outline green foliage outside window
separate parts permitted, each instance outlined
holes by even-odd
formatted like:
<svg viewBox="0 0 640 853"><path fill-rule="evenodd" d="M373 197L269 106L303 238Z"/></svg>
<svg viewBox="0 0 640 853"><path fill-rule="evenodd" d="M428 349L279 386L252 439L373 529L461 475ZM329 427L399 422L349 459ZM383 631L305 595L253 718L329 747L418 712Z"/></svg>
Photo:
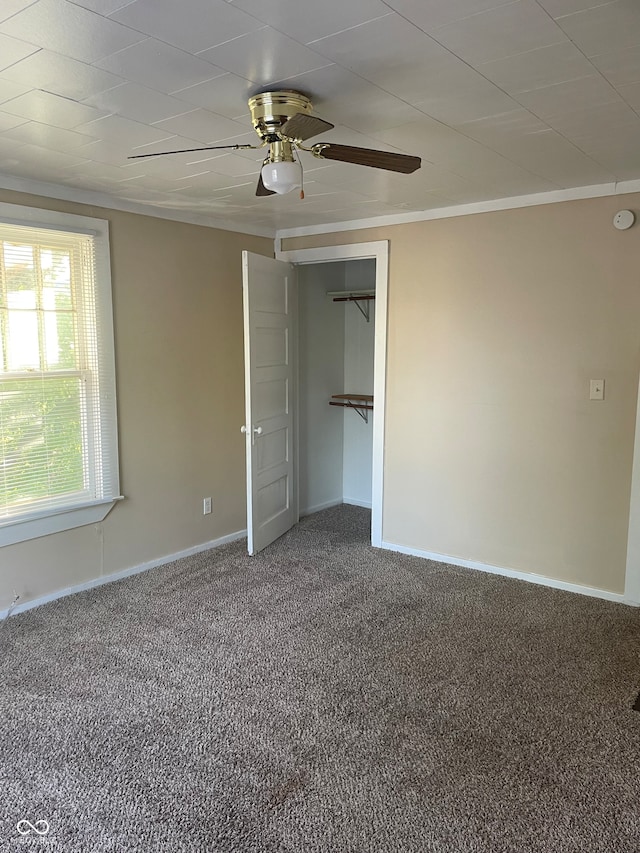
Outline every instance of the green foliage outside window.
<svg viewBox="0 0 640 853"><path fill-rule="evenodd" d="M85 489L83 407L84 392L83 379L78 369L78 347L71 283L69 253L38 248L29 256L30 247L1 244L5 262L0 268L0 389L0 516L31 502L76 493ZM7 249L17 249L27 258L25 263L7 263ZM29 305L34 310L24 310L23 305Z"/></svg>
<svg viewBox="0 0 640 853"><path fill-rule="evenodd" d="M2 471L0 475L0 505L11 506L49 496L62 495L82 490L84 485L80 394L80 380L71 378L57 379L8 381L0 383L0 454L2 461Z"/></svg>

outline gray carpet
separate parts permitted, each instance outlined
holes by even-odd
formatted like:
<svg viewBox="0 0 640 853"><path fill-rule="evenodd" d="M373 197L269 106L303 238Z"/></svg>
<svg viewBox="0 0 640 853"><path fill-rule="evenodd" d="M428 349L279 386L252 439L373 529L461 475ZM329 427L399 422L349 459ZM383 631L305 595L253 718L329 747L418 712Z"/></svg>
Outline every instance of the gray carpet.
<svg viewBox="0 0 640 853"><path fill-rule="evenodd" d="M0 849L67 852L242 851L388 853L392 851L466 853L637 853L640 848L640 713L631 709L640 686L640 612L623 606L372 549L367 545L369 513L352 506L313 515L258 557L246 558L243 541L15 616L1 626L0 739ZM22 819L49 821L48 836L18 835L15 824Z"/></svg>

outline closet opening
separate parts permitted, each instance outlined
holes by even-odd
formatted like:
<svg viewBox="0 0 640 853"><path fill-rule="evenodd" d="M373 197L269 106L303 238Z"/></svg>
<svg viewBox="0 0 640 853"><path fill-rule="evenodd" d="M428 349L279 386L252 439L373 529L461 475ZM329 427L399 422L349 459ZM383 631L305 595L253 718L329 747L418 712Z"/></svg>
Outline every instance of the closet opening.
<svg viewBox="0 0 640 853"><path fill-rule="evenodd" d="M384 464L389 243L385 240L297 249L282 250L282 239L298 236L286 233L276 240L276 259L294 265L296 269L296 297L302 308L295 310L298 332L296 339L297 386L294 390L296 418L295 462L296 474L296 503L301 515L344 502L358 502L371 507L371 545L383 547ZM349 289L368 292L373 299L352 300ZM374 400L335 397L340 394L365 396ZM353 335L346 336L358 319L362 322ZM334 302L333 290L344 301ZM330 405L331 400L349 405ZM362 311L369 313L368 324ZM323 316L328 324L323 328Z"/></svg>
<svg viewBox="0 0 640 853"><path fill-rule="evenodd" d="M298 265L298 472L300 516L343 503L372 508L373 452L374 424L377 410L374 390L376 319L376 258L351 259Z"/></svg>

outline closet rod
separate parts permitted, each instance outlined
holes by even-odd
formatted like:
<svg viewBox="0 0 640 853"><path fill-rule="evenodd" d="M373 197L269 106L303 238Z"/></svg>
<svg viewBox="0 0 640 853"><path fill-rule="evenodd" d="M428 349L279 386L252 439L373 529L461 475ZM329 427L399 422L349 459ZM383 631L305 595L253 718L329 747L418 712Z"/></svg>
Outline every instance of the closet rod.
<svg viewBox="0 0 640 853"><path fill-rule="evenodd" d="M367 424L368 422L368 411L373 410L373 395L345 394L340 394L338 395L332 395L332 399L329 401L329 405L334 406L350 408L354 410Z"/></svg>
<svg viewBox="0 0 640 853"><path fill-rule="evenodd" d="M367 291L363 291L339 292L330 292L327 294L332 296L334 302L353 302L365 319L368 324L370 320L370 312L368 302L375 300L375 292ZM365 307L360 303L365 303Z"/></svg>
<svg viewBox="0 0 640 853"><path fill-rule="evenodd" d="M355 302L362 301L375 300L375 295L366 295L356 296L350 295L343 297L333 297L333 302L342 302L351 301Z"/></svg>

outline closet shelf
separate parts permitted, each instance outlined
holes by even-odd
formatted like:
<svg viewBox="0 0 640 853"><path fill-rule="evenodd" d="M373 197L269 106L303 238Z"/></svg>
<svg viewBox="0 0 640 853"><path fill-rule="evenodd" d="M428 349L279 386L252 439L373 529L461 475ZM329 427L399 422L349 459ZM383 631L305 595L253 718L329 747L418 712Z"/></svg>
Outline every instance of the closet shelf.
<svg viewBox="0 0 640 853"><path fill-rule="evenodd" d="M366 322L370 322L370 315L368 302L375 300L375 290L363 290L361 291L328 291L326 295L332 297L334 302L353 302L365 318Z"/></svg>
<svg viewBox="0 0 640 853"><path fill-rule="evenodd" d="M351 408L368 424L368 412L373 410L373 395L351 394L337 394L332 396L329 405L334 406Z"/></svg>

